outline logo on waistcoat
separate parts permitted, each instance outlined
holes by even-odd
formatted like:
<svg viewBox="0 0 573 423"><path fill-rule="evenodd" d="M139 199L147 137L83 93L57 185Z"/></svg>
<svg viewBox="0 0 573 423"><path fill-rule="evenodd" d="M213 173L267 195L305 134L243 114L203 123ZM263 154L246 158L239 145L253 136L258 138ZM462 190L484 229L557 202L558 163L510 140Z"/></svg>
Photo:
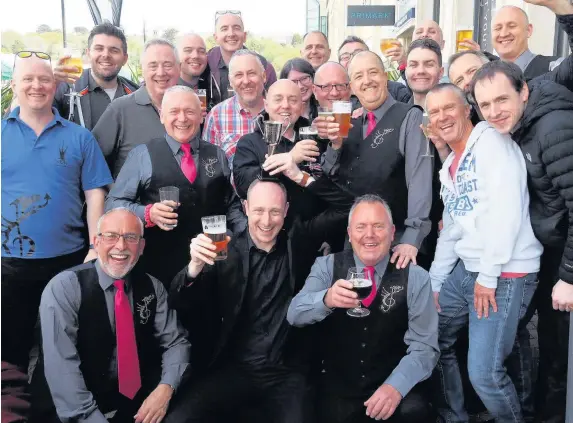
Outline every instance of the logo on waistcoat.
<svg viewBox="0 0 573 423"><path fill-rule="evenodd" d="M136 307L139 314L140 320L140 324L145 324L147 323L150 316L151 316L151 312L148 307L152 300L155 299L155 295L151 294L143 298L141 302L136 304Z"/></svg>
<svg viewBox="0 0 573 423"><path fill-rule="evenodd" d="M207 160L202 160L202 163L204 167L205 171L207 177L211 177L215 176L216 171L214 166L213 165L217 163L219 159L213 158L211 158Z"/></svg>
<svg viewBox="0 0 573 423"><path fill-rule="evenodd" d="M64 144L62 143L59 149L59 155L58 164L63 165L67 165L65 154L67 150L67 147L64 147Z"/></svg>
<svg viewBox="0 0 573 423"><path fill-rule="evenodd" d="M381 131L377 130L373 138L373 140L371 146L373 149L376 148L384 142L384 136L388 134L393 132L395 130L392 128L388 128L390 129L385 129Z"/></svg>
<svg viewBox="0 0 573 423"><path fill-rule="evenodd" d="M403 286L390 286L389 292L385 287L381 287L381 295L382 299L380 307L380 310L385 313L389 312L396 303L396 301L393 296L403 290Z"/></svg>

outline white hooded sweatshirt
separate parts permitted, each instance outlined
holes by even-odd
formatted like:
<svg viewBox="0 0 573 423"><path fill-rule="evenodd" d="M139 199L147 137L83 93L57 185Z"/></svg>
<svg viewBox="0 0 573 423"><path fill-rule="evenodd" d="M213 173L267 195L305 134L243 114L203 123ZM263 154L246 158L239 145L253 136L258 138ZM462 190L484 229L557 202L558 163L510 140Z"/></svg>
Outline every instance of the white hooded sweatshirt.
<svg viewBox="0 0 573 423"><path fill-rule="evenodd" d="M444 204L443 223L430 273L433 291L438 292L460 258L463 262L467 271L479 273L477 280L483 287L496 288L501 272L522 273L539 272L540 259L543 249L541 244L534 236L530 221L526 168L522 152L516 143L508 136L500 134L486 122L480 122L471 133L453 179L450 175L449 169L454 159L454 152L449 155L440 171L441 190L440 195Z"/></svg>

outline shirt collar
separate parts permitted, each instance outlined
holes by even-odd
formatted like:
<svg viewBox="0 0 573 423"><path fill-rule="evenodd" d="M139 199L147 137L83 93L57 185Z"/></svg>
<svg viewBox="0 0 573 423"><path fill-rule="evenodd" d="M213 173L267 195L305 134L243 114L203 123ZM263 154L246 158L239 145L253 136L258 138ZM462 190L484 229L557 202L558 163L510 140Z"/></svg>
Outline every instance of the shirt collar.
<svg viewBox="0 0 573 423"><path fill-rule="evenodd" d="M525 70L530 63L535 57L536 55L532 53L529 49L527 49L516 59L514 63L523 71L525 71Z"/></svg>
<svg viewBox="0 0 573 423"><path fill-rule="evenodd" d="M373 111L377 123L382 119L385 114L390 108L390 107L396 103L396 101L388 92L387 98L383 104ZM367 113L363 113L363 122L365 125L368 121L367 120Z"/></svg>
<svg viewBox="0 0 573 423"><path fill-rule="evenodd" d="M257 247L252 239L249 231L247 227L247 243L249 251L250 252L254 249L259 252L265 254L269 254L273 252L279 247L283 244L284 240L288 237L285 231L281 230L278 235L275 243L271 249L268 253L265 251Z"/></svg>
<svg viewBox="0 0 573 423"><path fill-rule="evenodd" d="M98 276L98 281L101 287L104 291L108 290L114 283L117 279L113 278L104 271L101 266L98 258L95 262L95 266ZM129 280L129 274L122 279L124 282L124 288L127 293L130 285Z"/></svg>
<svg viewBox="0 0 573 423"><path fill-rule="evenodd" d="M171 136L166 133L165 138L174 156L180 151L181 147L181 143L172 138ZM196 153L198 151L199 143L199 137L196 135L190 140L191 150L192 153Z"/></svg>
<svg viewBox="0 0 573 423"><path fill-rule="evenodd" d="M246 114L250 114L250 112L240 104L240 103L236 94L234 96L227 100L225 100L230 102L230 106L235 110L235 112L240 114L243 110ZM252 116L253 118L257 116L261 115L261 113L264 113L264 105L256 116Z"/></svg>
<svg viewBox="0 0 573 423"><path fill-rule="evenodd" d="M221 69L227 69L227 66L222 56L221 54L221 56L218 64L218 68Z"/></svg>
<svg viewBox="0 0 573 423"><path fill-rule="evenodd" d="M134 95L136 103L140 105L150 105L152 104L151 99L147 90L145 86L141 86L138 90L135 91Z"/></svg>
<svg viewBox="0 0 573 423"><path fill-rule="evenodd" d="M389 256L387 253L375 266L374 265L376 274L381 278L382 278L386 270L389 260ZM366 266L358 257L354 252L353 256L356 267L361 268L365 268Z"/></svg>
<svg viewBox="0 0 573 423"><path fill-rule="evenodd" d="M101 89L99 90L104 90L97 82L93 76L91 70L89 71L88 80L88 91L92 92L93 91L97 88ZM122 85L118 77L117 80L117 88L115 89L122 89Z"/></svg>
<svg viewBox="0 0 573 423"><path fill-rule="evenodd" d="M52 121L47 125L46 124L46 128L53 126L57 123L61 124L63 126L67 126L69 125L69 121L61 117L61 116L58 111L55 107L52 107L52 111L54 115L54 117ZM21 121L20 116L19 118L20 110L20 106L18 106L13 110L11 111L7 118L9 120L14 120Z"/></svg>

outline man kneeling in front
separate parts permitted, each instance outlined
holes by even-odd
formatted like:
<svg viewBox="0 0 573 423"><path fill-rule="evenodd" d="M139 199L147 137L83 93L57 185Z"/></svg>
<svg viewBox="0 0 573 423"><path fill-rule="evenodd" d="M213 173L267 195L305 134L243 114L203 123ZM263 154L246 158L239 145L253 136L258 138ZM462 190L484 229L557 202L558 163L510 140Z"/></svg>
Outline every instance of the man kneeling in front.
<svg viewBox="0 0 573 423"><path fill-rule="evenodd" d="M393 423L430 422L430 409L418 384L430 376L438 360L438 316L433 302L429 274L422 268L412 264L403 269L396 269L389 261L389 250L395 231L390 210L386 202L376 195L365 195L356 199L349 215L348 232L352 249L317 259L303 288L293 300L288 310L287 319L294 326L315 325L321 369L317 384L317 413L319 423L359 423L382 419ZM365 293L356 287L367 286Z"/></svg>

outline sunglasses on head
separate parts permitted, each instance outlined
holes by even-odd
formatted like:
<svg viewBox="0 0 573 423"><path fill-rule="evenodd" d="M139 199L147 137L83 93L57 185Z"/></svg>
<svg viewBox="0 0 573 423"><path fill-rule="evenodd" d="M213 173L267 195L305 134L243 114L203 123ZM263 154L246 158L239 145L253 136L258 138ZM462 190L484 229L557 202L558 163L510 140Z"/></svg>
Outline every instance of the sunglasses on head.
<svg viewBox="0 0 573 423"><path fill-rule="evenodd" d="M44 52L33 51L29 51L23 50L25 51L20 51L15 54L14 64L13 69L15 69L16 61L17 58L25 59L30 57L35 56L43 60L45 60L51 63L51 59L50 55Z"/></svg>
<svg viewBox="0 0 573 423"><path fill-rule="evenodd" d="M216 11L215 15L215 19L216 19L220 16L222 16L228 14L236 15L240 17L241 17L241 11L237 10L223 10L221 11Z"/></svg>

